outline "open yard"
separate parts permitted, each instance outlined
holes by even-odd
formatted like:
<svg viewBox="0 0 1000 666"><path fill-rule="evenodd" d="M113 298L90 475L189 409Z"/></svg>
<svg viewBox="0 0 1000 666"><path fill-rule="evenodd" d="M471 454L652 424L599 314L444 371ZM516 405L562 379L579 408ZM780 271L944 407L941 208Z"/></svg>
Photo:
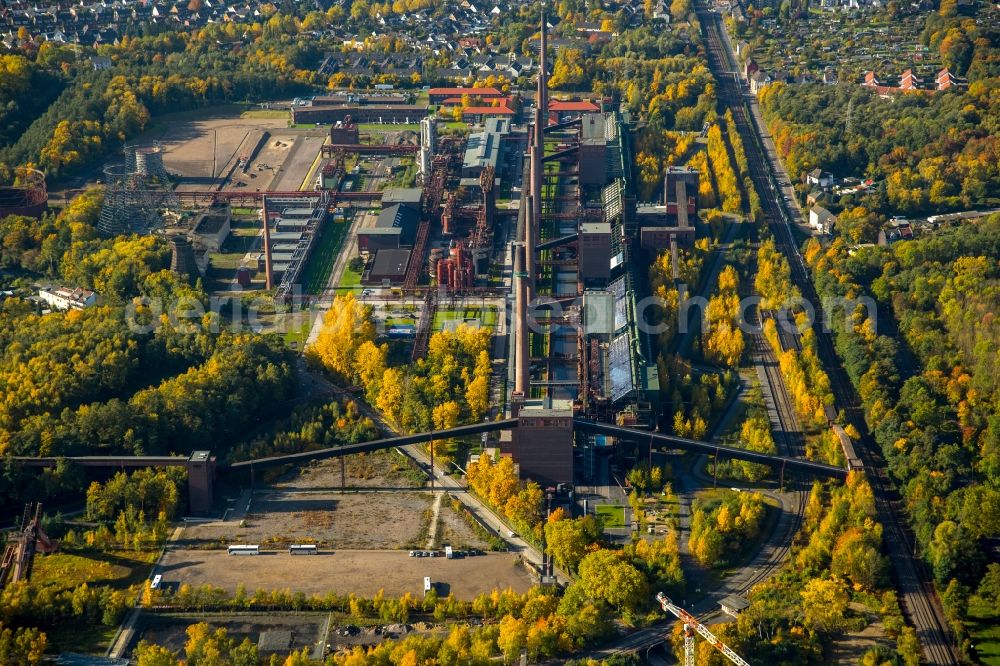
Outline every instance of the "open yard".
<svg viewBox="0 0 1000 666"><path fill-rule="evenodd" d="M304 294L320 294L325 290L345 237L350 225L349 221L329 219L323 227L319 237L315 240L315 244L300 278Z"/></svg>
<svg viewBox="0 0 1000 666"><path fill-rule="evenodd" d="M995 607L982 601L975 595L970 601L969 612L969 618L967 624L972 641L975 647L975 652L982 664L993 666L1000 666L1000 611Z"/></svg>
<svg viewBox="0 0 1000 666"><path fill-rule="evenodd" d="M439 516L439 523L436 543L438 547L449 545L457 549L488 549L491 545L471 527L462 516L453 509L446 500L442 505Z"/></svg>
<svg viewBox="0 0 1000 666"><path fill-rule="evenodd" d="M389 488L417 488L425 486L427 476L416 467L412 461L393 449L345 457L345 481L347 487ZM341 464L339 459L329 459L312 462L280 479L276 486L284 490L297 490L332 489L339 488L341 484Z"/></svg>
<svg viewBox="0 0 1000 666"><path fill-rule="evenodd" d="M222 106L190 112L167 115L157 119L153 126L138 141L160 141L164 148L164 163L168 171L182 177L180 189L207 189L228 163L243 149L251 144L264 132L285 128L288 122L281 118L240 117L241 108L233 106Z"/></svg>
<svg viewBox="0 0 1000 666"><path fill-rule="evenodd" d="M595 512L603 521L604 528L621 528L625 527L625 511L623 506L617 505L601 504L595 506Z"/></svg>
<svg viewBox="0 0 1000 666"><path fill-rule="evenodd" d="M325 135L322 130L301 131L288 128L288 113L282 111L248 110L238 105L227 105L162 116L136 141L141 142L159 141L164 147L164 163L168 171L180 177L179 190L197 190L208 189L225 177L238 158L249 156L260 144L260 151L246 173L237 173L233 180L243 181L245 188L265 190L274 187L298 190L316 158Z"/></svg>
<svg viewBox="0 0 1000 666"><path fill-rule="evenodd" d="M215 521L186 526L180 541L193 545L244 543L278 547L293 543L314 543L331 548L390 549L422 546L428 530L432 498L429 493L392 491L334 492L280 489L254 496L252 505L244 520Z"/></svg>
<svg viewBox="0 0 1000 666"><path fill-rule="evenodd" d="M408 592L419 599L423 593L423 578L429 575L438 586L438 593L442 596L452 593L459 598L469 600L480 594L510 587L520 592L530 589L532 582L526 570L517 563L518 556L511 553L490 553L480 556L453 559L408 557L406 550L323 550L315 556L290 555L286 552L263 552L258 556L229 556L225 550L193 550L175 549L167 553L158 571L167 585L187 583L195 587L206 583L232 591L242 582L250 592L256 589L286 589L307 594L322 594L330 591L340 594L354 593L362 597L373 597L382 589L387 597L399 597Z"/></svg>
<svg viewBox="0 0 1000 666"><path fill-rule="evenodd" d="M474 324L478 322L481 327L491 328L495 326L497 314L495 309L491 307L468 306L468 307L451 309L447 308L438 309L434 314L433 331L440 331L466 323Z"/></svg>
<svg viewBox="0 0 1000 666"><path fill-rule="evenodd" d="M59 590L72 589L84 583L92 585L106 585L120 589L127 588L131 585L141 583L147 578L158 553L153 551L92 552L88 551L65 551L37 557L32 572L32 583L52 586Z"/></svg>

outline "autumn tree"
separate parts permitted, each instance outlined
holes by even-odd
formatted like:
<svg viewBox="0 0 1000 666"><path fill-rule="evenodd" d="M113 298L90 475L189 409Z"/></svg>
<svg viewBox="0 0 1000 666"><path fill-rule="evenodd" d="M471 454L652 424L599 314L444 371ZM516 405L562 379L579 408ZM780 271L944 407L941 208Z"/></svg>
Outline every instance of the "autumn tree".
<svg viewBox="0 0 1000 666"><path fill-rule="evenodd" d="M637 609L648 600L648 585L646 579L638 569L615 552L601 549L588 554L581 561L578 568L579 578L578 585L594 600L603 601L620 612Z"/></svg>
<svg viewBox="0 0 1000 666"><path fill-rule="evenodd" d="M801 593L805 625L809 628L828 633L839 631L843 626L849 598L843 584L835 579L816 578L807 582Z"/></svg>
<svg viewBox="0 0 1000 666"><path fill-rule="evenodd" d="M321 366L342 382L353 382L356 378L355 353L363 344L374 340L375 331L371 316L371 308L357 301L352 292L336 297L330 309L325 316L322 328L314 344L307 349L307 358L313 363Z"/></svg>
<svg viewBox="0 0 1000 666"><path fill-rule="evenodd" d="M728 367L734 367L738 365L744 351L745 343L743 334L739 327L740 321L740 299L738 293L739 278L733 266L727 266L720 274L716 292L709 302L707 309L707 319L708 325L707 338L704 343L704 351L707 360Z"/></svg>
<svg viewBox="0 0 1000 666"><path fill-rule="evenodd" d="M595 543L601 536L600 528L594 516L589 515L574 519L564 519L547 522L545 526L545 535L547 551L552 556L559 567L571 572L576 571L577 567L587 551L588 547Z"/></svg>
<svg viewBox="0 0 1000 666"><path fill-rule="evenodd" d="M560 49L557 55L549 81L550 87L554 89L572 90L578 88L586 82L585 61L581 49L567 47Z"/></svg>

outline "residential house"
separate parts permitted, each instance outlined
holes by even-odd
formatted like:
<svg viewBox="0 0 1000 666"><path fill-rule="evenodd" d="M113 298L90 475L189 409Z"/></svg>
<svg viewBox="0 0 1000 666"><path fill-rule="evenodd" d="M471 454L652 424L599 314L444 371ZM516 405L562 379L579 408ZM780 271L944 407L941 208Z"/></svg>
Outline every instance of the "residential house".
<svg viewBox="0 0 1000 666"><path fill-rule="evenodd" d="M817 186L823 189L831 188L835 180L833 174L817 168L807 174L807 184Z"/></svg>
<svg viewBox="0 0 1000 666"><path fill-rule="evenodd" d="M813 229L822 233L826 234L830 234L836 222L836 217L828 210L822 206L814 205L809 211L809 226Z"/></svg>
<svg viewBox="0 0 1000 666"><path fill-rule="evenodd" d="M41 300L55 310L82 310L96 304L97 297L94 292L80 288L72 289L65 287L39 289L38 295Z"/></svg>

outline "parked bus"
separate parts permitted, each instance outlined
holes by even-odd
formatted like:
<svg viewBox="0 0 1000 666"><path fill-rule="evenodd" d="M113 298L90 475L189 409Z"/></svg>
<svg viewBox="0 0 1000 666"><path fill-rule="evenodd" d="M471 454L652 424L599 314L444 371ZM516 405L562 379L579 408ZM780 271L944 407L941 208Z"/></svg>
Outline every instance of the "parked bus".
<svg viewBox="0 0 1000 666"><path fill-rule="evenodd" d="M259 545L232 545L228 547L228 555L259 555Z"/></svg>
<svg viewBox="0 0 1000 666"><path fill-rule="evenodd" d="M293 545L289 546L289 554L294 555L314 555L318 553L317 546L309 544L303 545Z"/></svg>
<svg viewBox="0 0 1000 666"><path fill-rule="evenodd" d="M154 590L159 589L162 579L161 575L158 574L154 576L150 585L150 588Z"/></svg>

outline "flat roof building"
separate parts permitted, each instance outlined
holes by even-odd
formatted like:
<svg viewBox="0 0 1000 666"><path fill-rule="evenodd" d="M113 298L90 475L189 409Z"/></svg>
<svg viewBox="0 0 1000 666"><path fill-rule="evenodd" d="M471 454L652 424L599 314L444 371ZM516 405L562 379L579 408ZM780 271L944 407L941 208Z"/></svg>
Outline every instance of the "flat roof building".
<svg viewBox="0 0 1000 666"><path fill-rule="evenodd" d="M571 409L549 409L525 407L518 416L518 426L514 432L509 451L514 460L519 466L519 474L521 478L535 481L544 488L562 483L573 483L573 435L572 418L573 414Z"/></svg>
<svg viewBox="0 0 1000 666"><path fill-rule="evenodd" d="M609 222L585 222L580 225L579 240L579 271L580 279L585 286L603 286L607 284L611 274L610 268L612 252L612 229Z"/></svg>
<svg viewBox="0 0 1000 666"><path fill-rule="evenodd" d="M364 276L363 282L370 285L401 284L405 279L411 251L407 249L397 249L385 248L377 251L371 267Z"/></svg>
<svg viewBox="0 0 1000 666"><path fill-rule="evenodd" d="M383 208L396 204L404 205L419 211L421 205L423 190L415 187L413 188L388 188L383 191L381 200Z"/></svg>
<svg viewBox="0 0 1000 666"><path fill-rule="evenodd" d="M404 204L397 203L386 207L380 212L373 227L363 229L358 232L358 248L361 253L373 253L383 249L396 249L404 247L412 247L415 237L419 215L418 211Z"/></svg>
<svg viewBox="0 0 1000 666"><path fill-rule="evenodd" d="M477 178L486 167L491 166L498 171L501 152L501 140L510 133L511 124L508 119L496 118L488 118L482 132L471 134L468 140L464 157L461 177L466 178Z"/></svg>

